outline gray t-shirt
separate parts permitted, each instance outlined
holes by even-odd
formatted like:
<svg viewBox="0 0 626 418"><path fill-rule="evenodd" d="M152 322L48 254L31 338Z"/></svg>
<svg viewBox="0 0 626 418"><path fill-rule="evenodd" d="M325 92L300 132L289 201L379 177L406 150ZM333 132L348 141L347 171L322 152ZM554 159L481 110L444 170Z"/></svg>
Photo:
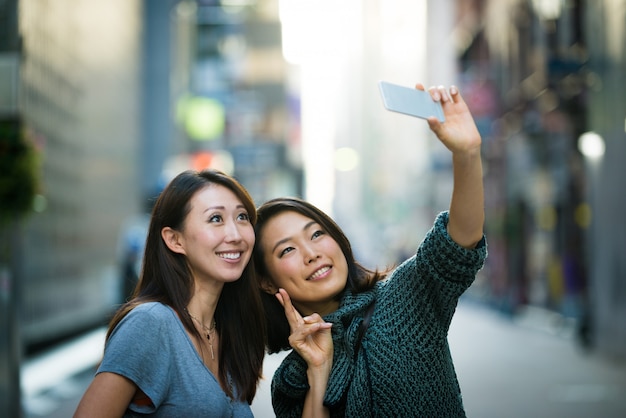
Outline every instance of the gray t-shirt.
<svg viewBox="0 0 626 418"><path fill-rule="evenodd" d="M153 417L253 417L250 407L246 402L235 401L227 396L214 376L205 365L173 309L161 303L151 302L137 306L116 326L105 346L104 358L96 373L111 372L124 376L134 382L151 400L154 406L144 406L131 404L124 417L148 416Z"/></svg>

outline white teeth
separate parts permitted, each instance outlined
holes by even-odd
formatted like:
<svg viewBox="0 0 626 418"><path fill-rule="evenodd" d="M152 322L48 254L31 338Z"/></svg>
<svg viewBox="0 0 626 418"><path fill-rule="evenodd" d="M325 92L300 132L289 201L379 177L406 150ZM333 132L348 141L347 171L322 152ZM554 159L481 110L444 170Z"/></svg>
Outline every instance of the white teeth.
<svg viewBox="0 0 626 418"><path fill-rule="evenodd" d="M239 259L241 255L241 253L237 252L233 253L223 253L218 255L222 258L231 259Z"/></svg>
<svg viewBox="0 0 626 418"><path fill-rule="evenodd" d="M328 271L331 268L327 266L325 267L324 267L315 272L314 274L309 277L309 280L314 279L322 275Z"/></svg>

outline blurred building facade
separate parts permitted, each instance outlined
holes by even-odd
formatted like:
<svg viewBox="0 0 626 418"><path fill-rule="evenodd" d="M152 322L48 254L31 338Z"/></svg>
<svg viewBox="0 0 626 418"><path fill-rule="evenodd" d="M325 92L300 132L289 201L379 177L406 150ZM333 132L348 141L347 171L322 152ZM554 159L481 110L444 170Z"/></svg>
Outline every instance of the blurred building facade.
<svg viewBox="0 0 626 418"><path fill-rule="evenodd" d="M141 3L136 1L119 1L91 3L64 0L60 1L20 1L19 6L19 26L22 45L20 75L20 110L25 121L27 135L36 143L42 156L41 187L36 209L25 225L20 264L21 297L23 321L22 333L26 345L39 343L102 321L109 313L113 304L118 302L113 283L116 278L114 260L119 221L137 208L139 200L137 149L141 132L140 110L141 32Z"/></svg>
<svg viewBox="0 0 626 418"><path fill-rule="evenodd" d="M32 173L34 166L17 169L24 161L26 142L20 134L22 122L19 114L18 103L18 89L20 54L20 42L18 34L17 1L0 2L0 226L0 411L9 416L19 416L20 406L20 373L21 351L18 308L20 304L17 300L18 291L12 272L18 264L13 262L15 242L19 242L19 228L17 220L24 211L29 212L28 203L23 207L20 202L5 202L11 198L15 199L21 194L27 201L32 200L33 190L28 190L25 194L18 191L23 188L24 174L27 170Z"/></svg>
<svg viewBox="0 0 626 418"><path fill-rule="evenodd" d="M619 254L626 238L625 227L616 217L626 209L626 201L618 183L625 153L626 62L624 1L477 1L459 2L458 42L461 76L473 110L485 137L484 156L486 164L487 220L490 248L487 274L475 289L487 300L500 309L514 313L530 305L561 314L565 324L574 323L582 344L612 356L626 357L626 327L621 319L626 312L626 260ZM590 155L582 144L591 134L605 150L604 154Z"/></svg>
<svg viewBox="0 0 626 418"><path fill-rule="evenodd" d="M601 1L588 3L584 14L585 32L589 54L589 74L590 80L589 103L587 115L588 130L597 133L604 141L606 149L601 159L587 161L586 168L588 183L585 194L593 210L593 226L585 238L590 280L591 327L597 347L610 355L626 358L626 326L620 318L626 317L626 259L622 250L626 245L626 224L619 219L626 210L626 196L623 184L620 180L624 174L624 162L626 152L626 2Z"/></svg>

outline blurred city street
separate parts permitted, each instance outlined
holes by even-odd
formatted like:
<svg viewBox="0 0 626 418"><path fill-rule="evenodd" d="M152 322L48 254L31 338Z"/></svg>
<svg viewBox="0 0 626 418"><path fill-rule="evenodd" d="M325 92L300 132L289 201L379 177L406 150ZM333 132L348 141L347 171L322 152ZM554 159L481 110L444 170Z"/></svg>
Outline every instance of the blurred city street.
<svg viewBox="0 0 626 418"><path fill-rule="evenodd" d="M356 260L371 268L390 266L412 254L437 214L449 208L458 175L449 147L434 134L425 120L386 110L379 88L380 80L406 86L457 86L474 119L481 138L485 224L490 254L453 320L449 339L469 418L583 417L626 418L626 237L626 194L620 180L626 175L626 0L534 0L318 1L262 0L0 0L0 399L0 418L47 418L70 417L92 378L103 351L106 318L130 297L140 275L147 227L157 197L180 171L217 169L239 180L257 206L279 196L301 197L331 216L351 241ZM266 357L265 376L252 408L257 417L273 417L268 387L282 355Z"/></svg>
<svg viewBox="0 0 626 418"><path fill-rule="evenodd" d="M559 335L552 331L551 316L537 313L513 320L483 306L469 301L462 301L453 321L450 333L450 343L464 397L467 414L469 418L562 418L585 418L589 417L618 418L626 416L626 364L613 364L592 354L583 352L567 334ZM93 365L86 366L87 362L97 360L102 348L104 329L99 329L81 339L57 348L52 353L26 361L22 374L26 394L24 404L27 411L26 418L69 418L93 375ZM265 371L267 378L261 385L252 407L256 417L273 417L269 393L270 378L283 355L273 355L266 358Z"/></svg>

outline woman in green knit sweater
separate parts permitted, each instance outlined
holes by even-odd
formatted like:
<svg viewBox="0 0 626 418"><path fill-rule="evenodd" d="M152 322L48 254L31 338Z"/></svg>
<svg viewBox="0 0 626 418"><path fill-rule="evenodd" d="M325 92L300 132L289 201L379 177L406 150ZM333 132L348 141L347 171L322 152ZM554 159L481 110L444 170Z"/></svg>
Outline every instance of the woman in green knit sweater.
<svg viewBox="0 0 626 418"><path fill-rule="evenodd" d="M454 186L449 210L441 213L413 256L391 271L383 272L369 270L355 260L348 239L333 220L314 206L300 199L280 198L268 201L259 208L256 227L257 241L254 257L267 315L269 353L293 349L277 370L272 381L272 403L277 417L465 417L463 403L447 340L447 334L459 297L472 283L486 256L486 246L483 234L484 214L480 136L467 106L456 88L429 88L432 99L442 103L446 122L441 123L434 117L427 120L430 128L452 154Z"/></svg>

